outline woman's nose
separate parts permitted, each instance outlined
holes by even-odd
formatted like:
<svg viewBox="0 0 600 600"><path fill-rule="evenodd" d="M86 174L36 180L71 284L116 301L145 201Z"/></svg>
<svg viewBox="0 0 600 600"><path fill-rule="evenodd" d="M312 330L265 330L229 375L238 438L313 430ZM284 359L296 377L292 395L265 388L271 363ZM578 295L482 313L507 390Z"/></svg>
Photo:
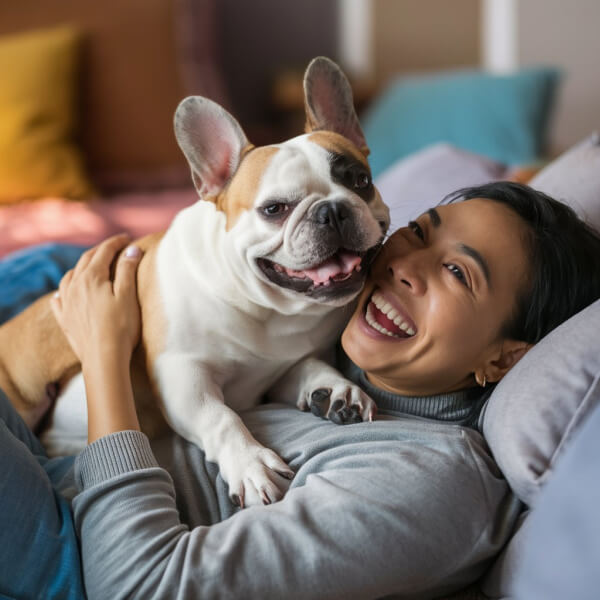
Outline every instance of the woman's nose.
<svg viewBox="0 0 600 600"><path fill-rule="evenodd" d="M388 272L392 277L395 283L405 286L415 295L423 295L427 289L427 274L428 270L426 258L417 251L404 256L391 258L388 262L387 268Z"/></svg>

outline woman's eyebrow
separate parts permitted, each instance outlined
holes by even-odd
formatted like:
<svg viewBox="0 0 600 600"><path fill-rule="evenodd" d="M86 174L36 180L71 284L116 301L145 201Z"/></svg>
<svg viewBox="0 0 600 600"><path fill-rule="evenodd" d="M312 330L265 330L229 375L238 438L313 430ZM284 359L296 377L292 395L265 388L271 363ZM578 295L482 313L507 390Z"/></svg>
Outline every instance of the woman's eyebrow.
<svg viewBox="0 0 600 600"><path fill-rule="evenodd" d="M488 288L492 287L491 286L490 279L490 272L488 264L480 253L475 249L465 244L462 243L458 244L459 251L473 258L483 272Z"/></svg>
<svg viewBox="0 0 600 600"><path fill-rule="evenodd" d="M441 222L441 220L440 216L438 212L435 208L430 208L427 212L428 215L430 219L432 226L436 228L440 226Z"/></svg>

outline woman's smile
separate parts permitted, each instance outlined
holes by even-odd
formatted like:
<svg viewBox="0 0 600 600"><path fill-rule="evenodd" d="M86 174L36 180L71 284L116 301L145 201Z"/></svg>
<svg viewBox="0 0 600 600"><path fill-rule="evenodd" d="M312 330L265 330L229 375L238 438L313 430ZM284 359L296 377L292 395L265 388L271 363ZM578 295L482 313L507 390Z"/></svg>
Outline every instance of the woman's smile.
<svg viewBox="0 0 600 600"><path fill-rule="evenodd" d="M363 313L363 327L367 327L366 333L380 338L382 337L390 341L403 340L411 338L416 334L417 328L413 321L400 304L397 298L390 293L376 287L365 303L365 307Z"/></svg>

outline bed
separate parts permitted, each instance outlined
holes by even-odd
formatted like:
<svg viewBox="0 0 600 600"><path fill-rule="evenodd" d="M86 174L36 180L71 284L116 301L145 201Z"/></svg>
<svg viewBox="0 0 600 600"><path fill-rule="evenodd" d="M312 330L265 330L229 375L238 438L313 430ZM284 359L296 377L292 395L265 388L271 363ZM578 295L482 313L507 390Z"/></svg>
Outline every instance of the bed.
<svg viewBox="0 0 600 600"><path fill-rule="evenodd" d="M40 103L22 121L16 140L21 141L29 132L38 141L25 151L29 161L49 162L45 172L20 171L20 181L28 180L28 188L0 190L0 321L6 320L42 293L55 288L63 272L74 264L82 249L123 230L135 238L167 228L175 213L197 200L187 168L172 135L171 120L177 101L188 94L204 94L226 105L227 98L215 59L215 41L210 32L215 2L182 0L148 3L138 0L123 4L113 0L83 13L75 0L61 0L33 15L29 3L6 3L0 9L0 34L11 34L32 26L43 32L61 28L60 41L53 40L54 55L40 38L45 57L62 61L63 88L72 90L50 113ZM429 207L443 202L446 194L461 187L522 175L515 167L528 165L540 156L556 74L549 70L516 80L487 81L486 94L498 95L498 85L504 85L503 108L513 99L512 110L496 110L483 100L478 105L480 122L485 124L485 136L465 135L458 125L438 143L439 135L431 133L422 100L434 86L438 98L446 96L444 124L464 122L464 102L452 105L447 76L435 81L420 78L396 82L383 92L365 118L365 132L372 147L378 187L391 209L392 229L407 222ZM600 326L600 306L598 302L544 341L501 383L487 407L484 431L498 464L525 507L532 507L574 432L600 400L596 379L600 373L600 350L597 332ZM570 204L588 221L600 229L600 137L595 133L541 170L529 183ZM500 598L509 596L512 576L519 562L528 522L525 509L516 533L485 579L453 599ZM546 354L567 343L574 349L569 362L549 374L543 368ZM123 51L124 40L134 34L141 53L135 57ZM518 130L518 152L508 153L505 133ZM35 126L53 121L51 146L47 137L35 134ZM476 75L454 74L466 89L478 84ZM521 85L524 96L532 99L531 81L539 94L525 106L513 89ZM5 113L2 102L11 102L0 93L0 120ZM503 115L501 121L489 121L493 112ZM65 19L72 24L67 34L62 29ZM48 62L40 62L38 69L49 69ZM500 142L490 150L489 140ZM392 140L390 130L401 132ZM110 20L118 8L119 19ZM529 381L523 393L523 378ZM3 48L0 38L0 67Z"/></svg>
<svg viewBox="0 0 600 600"><path fill-rule="evenodd" d="M558 328L531 350L497 387L484 410L483 429L493 455L512 488L523 504L523 511L514 535L485 577L470 588L447 598L466 600L509 597L514 573L522 559L523 548L527 541L529 514L535 507L541 492L576 432L600 401L600 341L596 333L600 328L600 299ZM433 146L398 162L380 178L380 187L391 200L392 222L399 222L420 213L428 207L443 200L447 190L496 179L504 174L503 167L479 156L459 150L447 144ZM3 291L0 309L0 320L4 320L24 307L38 295L55 288L62 274L75 263L81 251L81 246L48 243L16 251L0 260L0 287ZM531 181L532 185L550 193L570 204L594 226L600 227L600 138L593 134L544 169ZM190 191L182 194L182 200L190 200ZM89 237L79 239L89 244L94 240ZM422 177L427 173L438 173L437 177Z"/></svg>

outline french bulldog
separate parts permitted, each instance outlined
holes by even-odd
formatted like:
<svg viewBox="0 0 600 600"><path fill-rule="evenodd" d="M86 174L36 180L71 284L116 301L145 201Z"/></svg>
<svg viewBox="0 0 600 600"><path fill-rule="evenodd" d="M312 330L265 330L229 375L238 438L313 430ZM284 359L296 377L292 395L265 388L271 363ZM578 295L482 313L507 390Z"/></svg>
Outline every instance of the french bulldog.
<svg viewBox="0 0 600 600"><path fill-rule="evenodd" d="M281 498L293 472L279 456L253 438L236 412L257 405L270 388L296 402L301 409L313 411L340 423L372 418L375 406L367 396L315 356L334 343L365 280L368 266L377 252L389 224L389 212L373 184L367 160L368 148L354 109L350 85L337 64L321 56L310 63L304 77L306 133L277 145L254 147L236 120L222 107L205 97L186 97L176 110L174 124L177 140L189 163L199 201L177 214L167 231L137 240L145 254L138 269L138 291L142 320L141 341L132 358L132 376L141 429L153 438L167 425L204 450L207 460L217 462L233 501L242 506L273 502ZM49 444L67 440L73 413L86 408L80 365L53 316L47 295L0 328L0 385L30 427L36 427L53 399L58 396L51 427L42 439ZM85 414L79 439L85 444Z"/></svg>

